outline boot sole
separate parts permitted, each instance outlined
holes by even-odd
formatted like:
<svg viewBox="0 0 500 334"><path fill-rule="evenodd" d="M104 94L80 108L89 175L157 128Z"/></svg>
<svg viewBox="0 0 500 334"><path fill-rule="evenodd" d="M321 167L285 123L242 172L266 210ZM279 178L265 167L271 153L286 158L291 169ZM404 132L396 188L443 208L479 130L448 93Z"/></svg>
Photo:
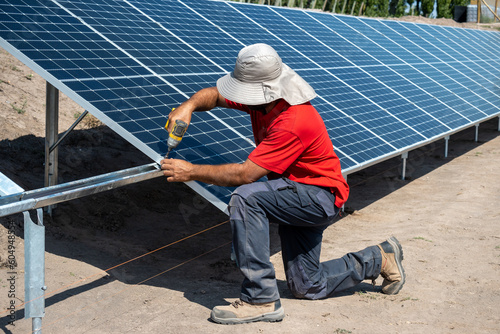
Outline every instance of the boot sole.
<svg viewBox="0 0 500 334"><path fill-rule="evenodd" d="M262 314L254 317L240 318L217 318L212 311L211 316L211 320L217 323L222 324L231 325L247 323L262 321L263 322L277 322L282 321L285 315L283 307L280 307L279 309L273 312Z"/></svg>
<svg viewBox="0 0 500 334"><path fill-rule="evenodd" d="M392 247L394 251L395 258L397 266L402 278L401 281L391 287L391 291L388 291L387 294L395 294L399 293L405 282L406 278L405 272L402 266L402 262L404 258L403 253L402 247L397 239L394 236L386 240Z"/></svg>

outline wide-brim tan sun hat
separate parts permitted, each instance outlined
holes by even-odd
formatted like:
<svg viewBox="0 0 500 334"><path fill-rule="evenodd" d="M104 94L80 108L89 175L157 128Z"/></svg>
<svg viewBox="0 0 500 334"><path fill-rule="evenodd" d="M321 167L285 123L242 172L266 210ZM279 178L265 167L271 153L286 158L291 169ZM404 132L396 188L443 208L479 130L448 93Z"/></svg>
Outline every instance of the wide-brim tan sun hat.
<svg viewBox="0 0 500 334"><path fill-rule="evenodd" d="M269 103L282 98L291 105L298 105L309 101L316 97L316 93L312 87L294 71L290 67L283 63L276 51L270 46L266 44L260 43L245 47L239 52L234 69L234 71L220 78L217 82L217 88L220 94L225 98L231 101L247 105L260 105Z"/></svg>

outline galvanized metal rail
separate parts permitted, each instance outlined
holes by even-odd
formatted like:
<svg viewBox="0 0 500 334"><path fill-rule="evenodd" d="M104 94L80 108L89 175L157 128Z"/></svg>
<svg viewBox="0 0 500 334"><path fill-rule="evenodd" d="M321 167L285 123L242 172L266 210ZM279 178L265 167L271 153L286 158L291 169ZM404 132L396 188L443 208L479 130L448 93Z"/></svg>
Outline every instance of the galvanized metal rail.
<svg viewBox="0 0 500 334"><path fill-rule="evenodd" d="M88 178L43 188L35 190L27 191L0 197L0 217L35 209L86 196L109 190L126 185L161 176L163 175L157 163L153 163Z"/></svg>

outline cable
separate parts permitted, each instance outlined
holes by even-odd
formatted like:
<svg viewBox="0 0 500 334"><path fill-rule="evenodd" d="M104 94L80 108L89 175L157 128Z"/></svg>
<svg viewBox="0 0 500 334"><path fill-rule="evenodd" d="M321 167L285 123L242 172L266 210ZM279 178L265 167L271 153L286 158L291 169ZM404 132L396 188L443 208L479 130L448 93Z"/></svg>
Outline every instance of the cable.
<svg viewBox="0 0 500 334"><path fill-rule="evenodd" d="M135 284L129 286L113 294L94 303L89 304L86 306L70 313L49 323L44 325L40 329L50 326L84 310L120 294L134 287L144 283L152 279L162 275L183 265L193 261L203 256L213 252L225 246L229 245L233 241L229 241L206 252L172 267Z"/></svg>
<svg viewBox="0 0 500 334"><path fill-rule="evenodd" d="M229 219L223 222L183 238L158 248L154 250L131 259L116 265L104 270L105 273L111 270L146 256L168 247L186 240L203 233L223 225L229 222ZM92 275L91 275L74 282L61 287L55 290L46 293L38 297L20 304L19 307L21 307L38 299L43 297L45 298L54 294L58 292L66 289L76 284L87 280L99 275L102 275L102 273L97 273ZM0 315L9 312L8 308L7 310L1 311Z"/></svg>

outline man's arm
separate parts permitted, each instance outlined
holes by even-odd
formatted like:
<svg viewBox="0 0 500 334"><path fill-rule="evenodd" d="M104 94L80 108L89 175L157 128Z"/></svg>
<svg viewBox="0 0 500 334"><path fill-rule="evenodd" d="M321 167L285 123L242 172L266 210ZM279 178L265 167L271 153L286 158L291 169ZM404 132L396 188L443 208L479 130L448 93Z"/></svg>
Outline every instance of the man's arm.
<svg viewBox="0 0 500 334"><path fill-rule="evenodd" d="M225 101L225 99L218 91L216 87L208 87L210 88L205 88L192 95L191 97L180 105L173 111L169 115L169 127L168 132L172 131L173 125L177 119L182 120L188 124L190 124L192 113L195 111L207 111L212 109L216 107L228 107Z"/></svg>
<svg viewBox="0 0 500 334"><path fill-rule="evenodd" d="M192 164L186 161L177 159L165 159L160 162L163 173L169 182L186 182L195 180L201 182L223 186L237 186L253 182L268 174L271 171L261 167L247 159L242 165L237 163L220 165L200 165ZM205 111L210 110L216 107L229 107L225 101L225 99L218 91L216 87L209 87L201 90L194 94L169 114L169 127L168 131L171 131L175 120L179 119L189 124L193 111Z"/></svg>
<svg viewBox="0 0 500 334"><path fill-rule="evenodd" d="M220 186L238 186L244 184L251 183L256 181L271 171L261 167L248 159L244 163L240 164L235 163L220 165L196 165L183 160L173 159L165 159L161 161L161 167L165 176L169 182L185 182L194 180Z"/></svg>

